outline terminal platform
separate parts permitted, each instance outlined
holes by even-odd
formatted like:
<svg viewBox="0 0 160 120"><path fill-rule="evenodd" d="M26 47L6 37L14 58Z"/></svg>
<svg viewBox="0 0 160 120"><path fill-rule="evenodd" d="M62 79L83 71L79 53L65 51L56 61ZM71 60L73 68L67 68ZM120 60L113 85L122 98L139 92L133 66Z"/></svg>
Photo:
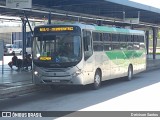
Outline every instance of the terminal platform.
<svg viewBox="0 0 160 120"><path fill-rule="evenodd" d="M36 91L40 88L38 87L37 87L33 84L32 79L32 73L31 75L32 71L30 70L22 70L24 69L18 70L17 67L13 66L12 70L8 65L8 62L11 60L12 56L4 56L4 60L3 73L2 72L2 63L0 60L0 99L4 99L10 97L15 97L15 96L24 94L29 93L35 91ZM20 59L22 59L22 57L20 56L16 56Z"/></svg>

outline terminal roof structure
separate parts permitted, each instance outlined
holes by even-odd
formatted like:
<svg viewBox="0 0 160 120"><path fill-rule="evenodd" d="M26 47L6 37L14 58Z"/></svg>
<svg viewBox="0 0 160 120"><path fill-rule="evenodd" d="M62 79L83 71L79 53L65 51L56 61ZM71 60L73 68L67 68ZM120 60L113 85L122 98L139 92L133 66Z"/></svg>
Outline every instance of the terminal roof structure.
<svg viewBox="0 0 160 120"><path fill-rule="evenodd" d="M139 17L141 23L148 24L155 26L160 26L160 9L141 4L133 2L129 0L78 0L32 0L32 9L14 9L8 8L4 5L6 0L1 0L0 3L0 14L2 15L19 16L23 16L23 11L25 10L28 17L31 17L43 19L44 17L48 15L49 11L53 15L52 19L57 19L75 18L73 19L81 18L85 19L84 18L88 19L95 18L101 20L110 20L114 21L123 20L125 16L125 18L135 18Z"/></svg>

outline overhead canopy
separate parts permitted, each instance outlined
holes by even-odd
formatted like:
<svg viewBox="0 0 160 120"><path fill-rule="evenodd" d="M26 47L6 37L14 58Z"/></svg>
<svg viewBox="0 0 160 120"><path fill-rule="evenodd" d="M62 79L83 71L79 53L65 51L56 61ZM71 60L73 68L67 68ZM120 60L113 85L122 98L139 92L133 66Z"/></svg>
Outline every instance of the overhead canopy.
<svg viewBox="0 0 160 120"><path fill-rule="evenodd" d="M160 26L160 9L137 3L132 2L128 0L78 0L32 0L33 5L32 9L20 9L22 10L6 8L5 5L5 0L1 0L0 3L0 14L2 15L21 16L23 15L23 10L26 10L26 13L28 17L40 18L41 19L48 15L47 14L50 10L53 15L54 13L53 19L65 19L72 16L70 14L74 15L74 19L77 16L88 16L88 18L96 18L101 20L101 18L107 19L109 20L110 19L114 21L123 20L124 16L126 18L136 18L139 16L141 24L142 23L149 24L155 26Z"/></svg>

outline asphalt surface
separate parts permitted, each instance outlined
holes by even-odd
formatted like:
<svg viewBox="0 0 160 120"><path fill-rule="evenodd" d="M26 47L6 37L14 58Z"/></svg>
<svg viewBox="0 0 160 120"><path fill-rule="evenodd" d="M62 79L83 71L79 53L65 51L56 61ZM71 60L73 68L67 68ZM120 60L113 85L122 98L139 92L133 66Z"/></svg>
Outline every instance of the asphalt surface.
<svg viewBox="0 0 160 120"><path fill-rule="evenodd" d="M160 95L158 91L160 91L160 82L159 75L160 71L159 69L157 70L151 71L143 73L136 75L132 81L127 81L120 79L116 79L109 81L103 82L102 86L99 90L93 91L95 90L91 90L89 86L81 87L64 88L60 88L55 91L51 90L47 90L34 93L28 94L21 96L0 101L0 111L160 111L160 102L159 104L160 99ZM54 119L56 118L43 118L47 120ZM12 118L11 120L16 120L16 118ZM65 118L57 118L62 120Z"/></svg>

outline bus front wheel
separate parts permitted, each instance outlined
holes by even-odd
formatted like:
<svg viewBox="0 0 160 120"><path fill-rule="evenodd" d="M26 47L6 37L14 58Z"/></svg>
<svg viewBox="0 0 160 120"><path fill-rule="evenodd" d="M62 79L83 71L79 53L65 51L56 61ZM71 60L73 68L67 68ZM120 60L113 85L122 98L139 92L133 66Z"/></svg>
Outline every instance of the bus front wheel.
<svg viewBox="0 0 160 120"><path fill-rule="evenodd" d="M96 90L100 88L101 84L101 75L99 70L96 70L94 78L93 89Z"/></svg>

